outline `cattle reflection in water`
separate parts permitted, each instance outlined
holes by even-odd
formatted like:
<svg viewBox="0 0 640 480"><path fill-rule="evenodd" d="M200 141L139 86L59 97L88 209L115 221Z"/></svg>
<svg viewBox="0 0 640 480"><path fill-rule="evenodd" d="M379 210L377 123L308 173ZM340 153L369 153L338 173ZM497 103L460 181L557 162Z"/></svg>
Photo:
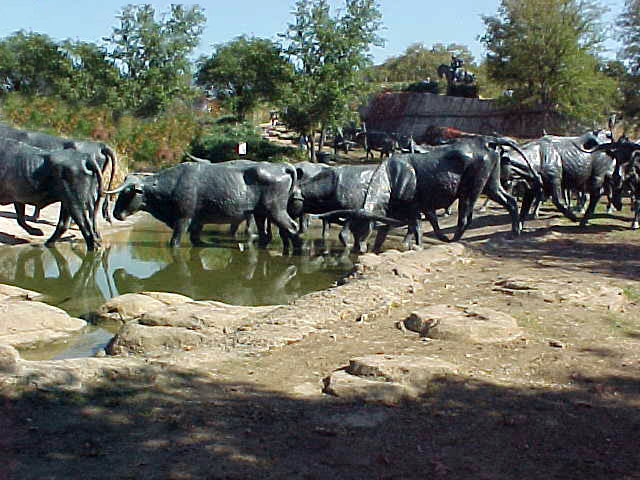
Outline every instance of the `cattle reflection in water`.
<svg viewBox="0 0 640 480"><path fill-rule="evenodd" d="M142 291L158 291L179 293L199 300L208 299L239 305L262 305L286 303L307 293L328 288L353 269L352 257L342 251L329 253L325 248L316 249L321 240L308 241L306 249L310 254L302 256L284 256L271 250L255 248L249 244L235 244L227 248L200 248L194 247L170 249L155 242L137 242L115 243L101 251L88 253L66 244L51 248L25 246L5 248L0 251L0 283L11 284L43 293L45 301L64 309L74 316L84 316L113 296Z"/></svg>

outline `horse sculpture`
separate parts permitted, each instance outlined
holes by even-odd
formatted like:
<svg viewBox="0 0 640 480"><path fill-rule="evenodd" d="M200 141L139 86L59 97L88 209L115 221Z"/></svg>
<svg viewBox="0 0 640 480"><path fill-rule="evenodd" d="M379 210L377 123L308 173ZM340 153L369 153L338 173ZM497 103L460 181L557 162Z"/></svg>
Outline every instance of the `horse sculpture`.
<svg viewBox="0 0 640 480"><path fill-rule="evenodd" d="M464 61L460 58L452 54L452 60L450 65L441 64L437 69L439 77L447 79L447 95L452 96L477 98L478 89L475 83L475 75L461 67Z"/></svg>
<svg viewBox="0 0 640 480"><path fill-rule="evenodd" d="M456 84L464 84L469 85L474 83L475 79L475 75L472 73L462 68L463 62L461 58L452 55L452 60L450 65L442 64L438 67L438 74L440 78L446 78L449 86Z"/></svg>

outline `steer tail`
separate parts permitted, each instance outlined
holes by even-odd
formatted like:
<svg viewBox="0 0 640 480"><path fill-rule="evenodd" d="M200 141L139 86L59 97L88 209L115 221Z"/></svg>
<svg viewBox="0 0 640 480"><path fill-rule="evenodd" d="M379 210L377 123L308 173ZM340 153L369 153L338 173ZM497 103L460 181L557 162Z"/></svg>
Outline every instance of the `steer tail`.
<svg viewBox="0 0 640 480"><path fill-rule="evenodd" d="M406 225L408 221L396 219L373 213L364 209L346 209L342 210L336 210L320 214L312 214L309 216L316 218L326 220L332 223L339 223L338 221L342 219L353 221L374 221L386 224L394 227Z"/></svg>
<svg viewBox="0 0 640 480"><path fill-rule="evenodd" d="M93 156L90 156L89 167L95 174L97 178L98 182L98 193L96 201L93 206L92 219L94 231L97 229L96 222L97 215L99 208L100 202L100 198L104 195L103 186L103 178L101 170L98 165ZM97 234L96 230L93 234Z"/></svg>
<svg viewBox="0 0 640 480"><path fill-rule="evenodd" d="M113 187L113 181L115 176L115 172L117 168L117 156L115 151L111 147L104 145L101 150L101 152L107 160L103 166L102 171L102 176L106 172L107 165L110 161L111 165L111 171L107 190L111 190Z"/></svg>
<svg viewBox="0 0 640 480"><path fill-rule="evenodd" d="M509 139L497 137L496 142L498 145L507 146L511 148L517 152L524 160L527 166L532 179L535 184L538 199L541 200L543 193L543 184L542 179L540 175L533 167L525 153L521 150L517 144Z"/></svg>
<svg viewBox="0 0 640 480"><path fill-rule="evenodd" d="M110 147L106 145L103 145L101 152L107 160L104 164L102 170L102 175L106 171L107 165L110 161L111 165L111 169L108 187L107 186L107 191L111 191L113 188L113 182L118 163L116 154L115 150ZM106 193L105 196L103 208L103 217L111 224L111 218L109 212L109 197Z"/></svg>
<svg viewBox="0 0 640 480"><path fill-rule="evenodd" d="M285 163L285 170L287 174L291 177L292 182L289 191L290 195L294 195L297 191L299 188L298 183L297 172L296 168L292 165L287 163L286 165Z"/></svg>

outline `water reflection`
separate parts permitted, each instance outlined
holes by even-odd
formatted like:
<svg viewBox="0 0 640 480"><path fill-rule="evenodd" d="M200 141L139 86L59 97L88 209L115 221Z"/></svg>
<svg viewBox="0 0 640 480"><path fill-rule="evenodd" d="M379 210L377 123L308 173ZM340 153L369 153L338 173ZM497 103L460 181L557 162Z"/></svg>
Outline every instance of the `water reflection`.
<svg viewBox="0 0 640 480"><path fill-rule="evenodd" d="M159 227L142 225L138 228L119 234L105 242L108 246L98 252L87 252L79 245L61 243L54 248L35 246L14 246L0 249L0 282L38 291L44 294L44 301L62 308L74 316L85 316L113 296L142 291L159 291L179 293L197 299L210 299L238 305L262 305L286 303L306 293L328 288L353 269L353 258L336 244L323 242L317 238L307 240L304 256L283 256L277 245L272 249L259 249L249 242L239 242L222 231L205 232L215 237L216 247L200 248L185 246L175 249L166 248L169 232Z"/></svg>

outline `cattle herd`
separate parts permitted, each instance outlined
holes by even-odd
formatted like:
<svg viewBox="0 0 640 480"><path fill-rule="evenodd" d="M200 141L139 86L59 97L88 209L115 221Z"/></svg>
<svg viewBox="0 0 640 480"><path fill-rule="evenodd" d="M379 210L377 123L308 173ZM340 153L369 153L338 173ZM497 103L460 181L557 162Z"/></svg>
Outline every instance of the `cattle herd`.
<svg viewBox="0 0 640 480"><path fill-rule="evenodd" d="M0 204L15 204L17 223L33 236L43 233L26 222L25 204L33 205L38 209L55 202L62 202L57 226L47 245L59 240L74 219L90 251L100 246L96 218L103 198L103 215L110 220L106 196L118 194L112 214L119 221L138 211L147 212L173 229L170 246L178 246L185 231L194 245L205 245L200 236L204 224L230 224L234 232L239 224L247 221L263 245L272 241L271 225L277 226L285 248L299 249L309 216L321 219L324 224L341 223L340 239L346 247L351 233L355 251L365 252L370 234L377 228L373 251L379 251L391 227L408 226L406 241L421 245L421 218L427 218L440 241L458 241L472 222L475 201L483 193L510 213L513 235L520 235L524 223L547 196L568 219L579 221L568 202L573 193L590 200L580 224L585 226L603 194L619 210L625 195L630 196L633 213L632 229L640 227L640 144L624 137L614 140L610 130L595 130L573 137L546 136L521 144L507 137L491 135L451 135L438 138L435 145L416 145L412 138L364 131L354 137L369 150L377 147L388 157L375 164L334 166L308 162L293 164L237 160L218 164L196 158L153 174L129 174L118 188L112 186L117 159L112 148L98 142L72 140L0 125ZM451 239L440 230L436 210L448 208L458 200L458 222ZM112 172L106 190L102 186L108 165ZM520 207L512 191L518 190L522 198ZM408 147L394 152L401 139ZM337 141L349 147L344 135Z"/></svg>

